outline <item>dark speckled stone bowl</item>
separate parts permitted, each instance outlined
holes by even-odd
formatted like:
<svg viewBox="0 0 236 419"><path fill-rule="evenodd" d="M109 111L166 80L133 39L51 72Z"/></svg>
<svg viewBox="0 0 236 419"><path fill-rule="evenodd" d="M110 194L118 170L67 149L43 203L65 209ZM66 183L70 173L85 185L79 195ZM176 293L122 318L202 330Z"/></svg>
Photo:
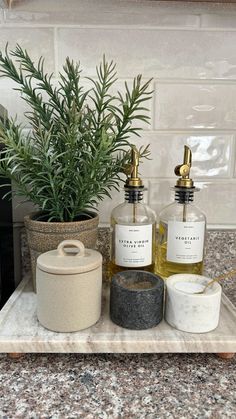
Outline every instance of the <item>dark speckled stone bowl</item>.
<svg viewBox="0 0 236 419"><path fill-rule="evenodd" d="M113 276L111 283L110 304L110 312L111 320L118 325L125 328L140 330L154 327L163 319L163 306L164 284L163 280L160 277L149 272L134 270L121 272Z"/></svg>

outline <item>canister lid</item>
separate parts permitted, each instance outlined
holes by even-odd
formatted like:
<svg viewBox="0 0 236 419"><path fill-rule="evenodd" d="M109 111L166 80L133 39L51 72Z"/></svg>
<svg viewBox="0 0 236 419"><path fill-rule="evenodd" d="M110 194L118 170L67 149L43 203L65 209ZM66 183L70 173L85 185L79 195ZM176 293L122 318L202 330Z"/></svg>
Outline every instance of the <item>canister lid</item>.
<svg viewBox="0 0 236 419"><path fill-rule="evenodd" d="M90 249L85 249L83 243L77 240L65 240L59 244L56 250L49 251L40 255L37 260L37 265L39 269L49 273L58 274L76 274L81 273L88 272L97 268L102 264L102 255L97 251Z"/></svg>

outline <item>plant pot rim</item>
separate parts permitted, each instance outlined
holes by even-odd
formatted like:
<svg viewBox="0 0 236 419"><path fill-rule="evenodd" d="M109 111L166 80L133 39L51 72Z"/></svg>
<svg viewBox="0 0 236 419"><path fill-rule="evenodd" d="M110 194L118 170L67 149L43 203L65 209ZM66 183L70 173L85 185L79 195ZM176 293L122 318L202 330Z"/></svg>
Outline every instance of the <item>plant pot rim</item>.
<svg viewBox="0 0 236 419"><path fill-rule="evenodd" d="M40 212L32 212L24 217L25 226L27 230L31 230L35 232L37 231L43 233L50 233L52 234L61 232L62 233L72 233L76 231L80 231L91 230L97 227L99 222L99 218L98 214L90 212L94 216L87 220L74 221L70 222L55 222L39 221L32 218L37 214L40 214Z"/></svg>
<svg viewBox="0 0 236 419"><path fill-rule="evenodd" d="M99 218L99 215L96 213L92 211L89 211L87 212L93 216L90 219L74 221L64 222L60 222L40 221L36 219L32 218L38 215L43 213L40 211L34 211L36 212L32 212L24 216L24 221L28 223L31 222L40 223L41 225L45 225L52 224L56 226L59 226L63 224L68 225L76 224L77 225L79 223L91 223L92 220L95 220Z"/></svg>

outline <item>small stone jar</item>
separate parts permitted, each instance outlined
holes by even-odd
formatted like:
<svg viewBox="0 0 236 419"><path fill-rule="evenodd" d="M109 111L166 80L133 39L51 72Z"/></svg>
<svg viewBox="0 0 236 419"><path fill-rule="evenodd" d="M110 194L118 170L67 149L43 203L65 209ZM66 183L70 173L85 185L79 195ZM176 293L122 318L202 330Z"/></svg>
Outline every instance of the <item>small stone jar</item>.
<svg viewBox="0 0 236 419"><path fill-rule="evenodd" d="M216 282L206 288L206 292L202 293L203 289L211 279L201 275L193 274L176 274L169 277L166 282L166 294L165 317L166 321L172 326L177 329L185 332L196 333L205 333L214 330L218 325L220 313L221 297L221 286Z"/></svg>
<svg viewBox="0 0 236 419"><path fill-rule="evenodd" d="M94 250L86 249L81 241L73 240L66 240L61 242L56 250L50 251L42 254L37 258L36 279L37 301L37 313L39 322L47 329L58 332L72 332L81 330L89 327L97 322L101 314L102 278L102 257L100 253Z"/></svg>
<svg viewBox="0 0 236 419"><path fill-rule="evenodd" d="M139 330L151 328L157 325L163 319L163 303L164 283L161 278L149 272L132 270L121 272L113 276L111 283L110 304L110 312L111 320L118 325L125 328Z"/></svg>

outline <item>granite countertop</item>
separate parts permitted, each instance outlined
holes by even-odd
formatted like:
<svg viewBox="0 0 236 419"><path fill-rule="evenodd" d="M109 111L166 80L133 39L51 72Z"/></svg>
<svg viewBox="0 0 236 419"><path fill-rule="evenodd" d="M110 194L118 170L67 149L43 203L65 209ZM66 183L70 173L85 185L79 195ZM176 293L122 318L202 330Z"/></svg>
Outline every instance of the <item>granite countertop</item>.
<svg viewBox="0 0 236 419"><path fill-rule="evenodd" d="M141 355L131 354L114 355L48 354L28 354L15 362L2 353L0 357L0 418L71 418L156 418L215 418L236 418L236 382L235 378L236 364L236 357L230 360L223 360L212 354L145 354ZM236 231L211 231L208 235L207 251L205 271L209 276L215 276L232 269L236 255ZM236 305L236 285L235 278L223 281L224 292ZM107 237L108 231L101 229L99 237L99 244L103 249L104 261L108 258ZM27 251L23 245L23 251L25 263L24 268L28 270Z"/></svg>

